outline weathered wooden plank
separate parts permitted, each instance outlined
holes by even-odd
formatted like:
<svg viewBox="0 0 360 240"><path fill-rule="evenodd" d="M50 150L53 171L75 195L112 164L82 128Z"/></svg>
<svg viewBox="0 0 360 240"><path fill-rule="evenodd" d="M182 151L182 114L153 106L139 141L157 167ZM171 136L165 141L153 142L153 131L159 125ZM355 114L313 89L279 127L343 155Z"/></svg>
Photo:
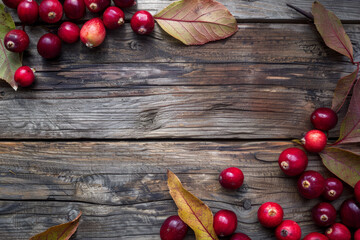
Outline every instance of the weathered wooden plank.
<svg viewBox="0 0 360 240"><path fill-rule="evenodd" d="M296 178L286 178L277 165L277 157L282 150L293 145L288 142L49 142L1 142L0 147L0 174L1 178L0 199L0 234L5 239L24 239L51 226L68 220L79 211L83 211L83 218L76 239L130 239L158 239L158 231L163 220L168 216L176 213L176 208L168 192L166 184L166 168L176 172L188 190L194 193L208 204L214 212L223 208L235 211L239 219L238 229L247 233L254 239L274 239L273 232L263 228L258 224L256 215L257 209L264 201L278 201L284 208L286 218L298 221L303 229L303 234L318 230L311 221L310 209L320 200L303 200L296 191ZM245 174L245 184L239 191L228 191L221 188L217 180L220 170L230 166L239 166ZM329 172L325 170L317 156L311 155L308 169L318 170L326 176L330 176ZM347 186L345 193L340 200L335 201L334 205L338 208L342 201L351 195L350 190Z"/></svg>

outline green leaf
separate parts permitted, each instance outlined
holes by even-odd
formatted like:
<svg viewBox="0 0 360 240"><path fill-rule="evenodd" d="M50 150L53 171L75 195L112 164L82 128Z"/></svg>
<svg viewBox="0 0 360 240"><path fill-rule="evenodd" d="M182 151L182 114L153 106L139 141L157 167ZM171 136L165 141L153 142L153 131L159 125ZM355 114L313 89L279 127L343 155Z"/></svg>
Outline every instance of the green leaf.
<svg viewBox="0 0 360 240"><path fill-rule="evenodd" d="M0 79L2 79L9 83L13 88L15 90L17 90L18 86L14 79L14 74L17 69L22 65L21 59L19 53L14 53L7 50L6 49L3 43L5 35L11 30L15 28L15 24L10 14L5 11L4 5L0 4Z"/></svg>
<svg viewBox="0 0 360 240"><path fill-rule="evenodd" d="M226 38L234 34L238 29L237 22L233 15L228 10L225 6L213 0L181 0L171 4L154 16L155 19L162 29L175 38L187 45L201 45L208 42Z"/></svg>
<svg viewBox="0 0 360 240"><path fill-rule="evenodd" d="M330 48L348 57L353 63L353 47L349 38L344 29L342 24L340 20L333 12L329 11L321 4L317 1L314 1L312 8L312 13L314 17L314 22L318 31L322 37L326 45Z"/></svg>
<svg viewBox="0 0 360 240"><path fill-rule="evenodd" d="M356 183L360 180L360 156L352 152L338 148L332 147L327 148L322 152L320 154L323 163L329 171L330 171L345 182L349 184L350 186L354 187Z"/></svg>

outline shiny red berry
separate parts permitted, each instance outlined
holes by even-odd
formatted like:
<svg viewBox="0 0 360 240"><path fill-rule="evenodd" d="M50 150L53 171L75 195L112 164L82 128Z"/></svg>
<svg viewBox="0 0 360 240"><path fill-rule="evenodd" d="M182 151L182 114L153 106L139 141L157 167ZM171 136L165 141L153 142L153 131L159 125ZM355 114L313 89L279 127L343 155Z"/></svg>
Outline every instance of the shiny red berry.
<svg viewBox="0 0 360 240"><path fill-rule="evenodd" d="M315 224L321 227L324 227L329 226L335 223L336 217L336 210L332 204L326 202L322 202L313 207L312 212L312 217Z"/></svg>
<svg viewBox="0 0 360 240"><path fill-rule="evenodd" d="M229 210L220 210L215 214L213 223L214 229L217 235L222 237L224 236L228 236L234 233L237 227L237 217L235 213Z"/></svg>
<svg viewBox="0 0 360 240"><path fill-rule="evenodd" d="M61 24L58 30L58 35L60 38L62 40L67 43L73 43L77 41L78 41L80 34L80 28L75 24L71 22L65 22Z"/></svg>
<svg viewBox="0 0 360 240"><path fill-rule="evenodd" d="M231 240L250 240L252 239L245 234L243 233L236 233L232 235L230 239Z"/></svg>
<svg viewBox="0 0 360 240"><path fill-rule="evenodd" d="M360 240L360 228L357 230L356 231L354 235L354 240Z"/></svg>
<svg viewBox="0 0 360 240"><path fill-rule="evenodd" d="M318 108L312 113L310 118L312 123L315 128L323 131L327 131L335 127L338 121L338 119L337 115L332 109L328 108Z"/></svg>
<svg viewBox="0 0 360 240"><path fill-rule="evenodd" d="M275 230L275 235L277 239L278 240L300 240L301 236L301 229L299 225L294 221L290 220L284 220Z"/></svg>
<svg viewBox="0 0 360 240"><path fill-rule="evenodd" d="M25 87L29 86L33 83L35 78L33 70L30 67L26 66L22 66L17 69L14 75L14 79L21 87Z"/></svg>
<svg viewBox="0 0 360 240"><path fill-rule="evenodd" d="M23 24L32 24L36 22L38 18L39 13L39 9L38 4L35 0L24 0L18 5L17 10L17 14L20 20Z"/></svg>
<svg viewBox="0 0 360 240"><path fill-rule="evenodd" d="M325 185L325 180L321 174L315 171L309 170L311 171L306 171L302 174L298 180L297 185L299 193L305 198L309 199L313 199L319 197L322 193L324 191Z"/></svg>
<svg viewBox="0 0 360 240"><path fill-rule="evenodd" d="M62 17L63 13L63 8L61 3L57 0L43 0L40 4L39 8L39 12L40 18L44 21L48 23L55 23L59 21Z"/></svg>
<svg viewBox="0 0 360 240"><path fill-rule="evenodd" d="M258 210L257 214L259 222L265 227L272 228L276 227L282 222L284 213L282 207L278 204L274 202L267 202L263 204L262 204Z"/></svg>
<svg viewBox="0 0 360 240"><path fill-rule="evenodd" d="M341 220L343 224L350 228L360 228L360 203L359 203L353 199L348 199L343 202L340 208L340 212Z"/></svg>
<svg viewBox="0 0 360 240"><path fill-rule="evenodd" d="M64 2L63 9L64 7L64 12L67 18L74 20L77 20L82 18L85 14L86 9L85 6L84 0L65 0Z"/></svg>
<svg viewBox="0 0 360 240"><path fill-rule="evenodd" d="M11 51L12 52L22 52L27 49L27 48L29 44L29 38L25 31L16 29L10 31L5 35L4 40L4 44L7 50Z"/></svg>
<svg viewBox="0 0 360 240"><path fill-rule="evenodd" d="M360 179L356 184L354 188L354 192L356 200L360 203Z"/></svg>
<svg viewBox="0 0 360 240"><path fill-rule="evenodd" d="M118 7L123 8L127 8L135 5L136 4L135 0L113 0L114 4Z"/></svg>
<svg viewBox="0 0 360 240"><path fill-rule="evenodd" d="M220 173L219 177L219 181L222 186L227 189L237 189L241 187L243 183L244 179L244 176L242 171L238 168L234 167L230 167L230 168L225 169Z"/></svg>
<svg viewBox="0 0 360 240"><path fill-rule="evenodd" d="M278 161L279 165L281 169L286 175L291 176L295 176L301 174L306 168L308 164L308 159L306 154L303 150L296 148L288 148L283 151L280 155Z"/></svg>
<svg viewBox="0 0 360 240"><path fill-rule="evenodd" d="M93 18L85 23L81 29L80 32L80 38L83 43L88 47L91 48L99 46L104 40L106 35L106 30L104 25L101 19L99 18Z"/></svg>
<svg viewBox="0 0 360 240"><path fill-rule="evenodd" d="M322 151L325 147L327 142L327 138L325 134L321 131L317 130L310 130L310 131L306 133L306 134L302 140L304 147L307 151L317 153Z"/></svg>
<svg viewBox="0 0 360 240"><path fill-rule="evenodd" d="M325 231L325 237L326 235L329 239L330 240L351 240L351 234L348 228L344 225L340 223L335 223Z"/></svg>
<svg viewBox="0 0 360 240"><path fill-rule="evenodd" d="M343 191L343 185L341 181L339 179L330 177L325 180L325 189L322 195L326 200L332 201L338 199L341 195Z"/></svg>
<svg viewBox="0 0 360 240"><path fill-rule="evenodd" d="M48 33L44 35L39 39L37 46L38 53L43 57L49 59L50 59L54 58L60 55L61 51L61 42L60 38L56 35L52 33Z"/></svg>
<svg viewBox="0 0 360 240"><path fill-rule="evenodd" d="M106 9L103 15L103 22L106 28L111 29L116 29L120 27L120 26L124 24L124 15L123 11L120 8L112 6Z"/></svg>
<svg viewBox="0 0 360 240"><path fill-rule="evenodd" d="M143 10L136 12L131 19L131 26L134 32L142 35L146 34L150 34L153 30L155 25L153 16L148 12Z"/></svg>
<svg viewBox="0 0 360 240"><path fill-rule="evenodd" d="M179 216L175 215L167 218L163 223L160 229L160 236L161 240L180 240L184 239L186 235L188 230L188 226L183 222Z"/></svg>
<svg viewBox="0 0 360 240"><path fill-rule="evenodd" d="M316 232L311 232L313 233L309 233L308 236L307 234L303 240L329 240L327 239L329 238L324 235L320 233Z"/></svg>
<svg viewBox="0 0 360 240"><path fill-rule="evenodd" d="M84 0L86 6L90 12L96 13L101 12L107 8L110 5L111 1L109 0Z"/></svg>
<svg viewBox="0 0 360 240"><path fill-rule="evenodd" d="M7 7L11 8L16 9L22 0L2 0L2 1Z"/></svg>

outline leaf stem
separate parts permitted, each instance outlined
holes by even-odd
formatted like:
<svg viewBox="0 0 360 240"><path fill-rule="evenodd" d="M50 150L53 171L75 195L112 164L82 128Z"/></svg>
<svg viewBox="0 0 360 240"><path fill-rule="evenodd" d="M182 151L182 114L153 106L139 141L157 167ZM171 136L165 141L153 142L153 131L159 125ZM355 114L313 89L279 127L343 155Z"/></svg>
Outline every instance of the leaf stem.
<svg viewBox="0 0 360 240"><path fill-rule="evenodd" d="M303 15L312 21L314 21L314 17L313 17L312 13L305 11L291 4L289 4L287 3L286 5L291 8L298 12L299 13Z"/></svg>

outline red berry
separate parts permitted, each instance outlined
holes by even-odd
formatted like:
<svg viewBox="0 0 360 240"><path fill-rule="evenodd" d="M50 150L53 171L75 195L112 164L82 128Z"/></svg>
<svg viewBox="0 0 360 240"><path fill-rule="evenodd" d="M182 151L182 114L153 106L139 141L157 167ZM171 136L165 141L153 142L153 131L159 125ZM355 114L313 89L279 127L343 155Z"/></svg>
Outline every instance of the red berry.
<svg viewBox="0 0 360 240"><path fill-rule="evenodd" d="M99 46L104 40L106 35L106 31L103 23L101 19L99 18L93 18L85 23L81 29L80 32L80 38L83 43L88 47L90 48Z"/></svg>
<svg viewBox="0 0 360 240"><path fill-rule="evenodd" d="M336 210L333 206L332 204L326 202L322 202L313 207L312 212L312 217L316 225L323 227L329 226L335 223L336 217Z"/></svg>
<svg viewBox="0 0 360 240"><path fill-rule="evenodd" d="M315 171L306 171L302 174L298 180L297 185L299 192L303 197L308 199L312 199L316 198L320 196L324 190L325 184L325 180L321 174Z"/></svg>
<svg viewBox="0 0 360 240"><path fill-rule="evenodd" d="M284 213L282 207L278 204L274 202L267 202L263 204L262 204L258 210L257 214L259 222L265 227L271 228L276 227L282 222Z"/></svg>
<svg viewBox="0 0 360 240"><path fill-rule="evenodd" d="M250 240L252 239L245 234L243 233L235 233L235 235L234 233L230 239L231 240Z"/></svg>
<svg viewBox="0 0 360 240"><path fill-rule="evenodd" d="M340 213L341 219L343 224L350 228L360 228L360 203L359 203L353 199L348 199L343 202L340 208Z"/></svg>
<svg viewBox="0 0 360 240"><path fill-rule="evenodd" d="M343 191L343 185L341 181L339 179L330 177L325 180L325 189L323 193L322 194L323 197L328 200L331 201L338 199L341 195Z"/></svg>
<svg viewBox="0 0 360 240"><path fill-rule="evenodd" d="M142 35L146 34L150 34L153 30L155 25L153 16L148 12L143 10L136 12L131 19L131 26L134 32Z"/></svg>
<svg viewBox="0 0 360 240"><path fill-rule="evenodd" d="M84 0L65 0L63 6L66 17L73 20L77 20L82 18L85 14L86 9L85 6Z"/></svg>
<svg viewBox="0 0 360 240"><path fill-rule="evenodd" d="M354 236L354 240L360 240L360 228L355 232Z"/></svg>
<svg viewBox="0 0 360 240"><path fill-rule="evenodd" d="M338 119L337 115L332 109L328 108L318 108L312 113L310 118L312 123L315 128L320 130L327 131L335 127L338 121Z"/></svg>
<svg viewBox="0 0 360 240"><path fill-rule="evenodd" d="M308 236L307 234L303 240L329 240L327 239L329 238L324 235L320 233L315 232L311 232L313 233L309 233Z"/></svg>
<svg viewBox="0 0 360 240"><path fill-rule="evenodd" d="M39 12L39 8L37 2L34 0L24 0L18 5L17 9L17 13L20 20L23 24L32 24L36 22L38 18Z"/></svg>
<svg viewBox="0 0 360 240"><path fill-rule="evenodd" d="M301 229L299 225L294 221L290 220L284 220L275 230L275 235L277 239L278 240L300 240L301 236Z"/></svg>
<svg viewBox="0 0 360 240"><path fill-rule="evenodd" d="M35 78L33 70L30 67L26 66L22 66L17 69L14 75L14 79L20 86L25 87L29 86L33 83Z"/></svg>
<svg viewBox="0 0 360 240"><path fill-rule="evenodd" d="M354 192L356 200L360 203L360 179L356 184L354 188Z"/></svg>
<svg viewBox="0 0 360 240"><path fill-rule="evenodd" d="M29 38L27 34L23 30L19 30L15 29L16 30L12 30L7 33L4 38L4 44L7 50L14 52L22 52L27 49L27 48L29 44Z"/></svg>
<svg viewBox="0 0 360 240"><path fill-rule="evenodd" d="M351 234L348 228L344 225L340 223L335 223L329 228L325 231L325 237L326 235L329 239L330 240L351 240Z"/></svg>
<svg viewBox="0 0 360 240"><path fill-rule="evenodd" d="M228 236L234 233L237 227L237 217L235 213L229 210L221 210L216 213L214 217L214 221L213 225L216 233L217 235L222 237L224 236Z"/></svg>
<svg viewBox="0 0 360 240"><path fill-rule="evenodd" d="M104 10L110 5L111 1L109 0L84 0L86 6L89 10L91 12L95 13L100 12Z"/></svg>
<svg viewBox="0 0 360 240"><path fill-rule="evenodd" d="M280 155L278 161L279 165L281 169L286 175L291 176L295 176L301 174L306 168L308 164L308 159L306 154L303 150L296 148L288 148L283 151Z"/></svg>
<svg viewBox="0 0 360 240"><path fill-rule="evenodd" d="M50 59L54 58L60 55L61 51L61 42L60 38L56 35L52 33L48 33L44 35L39 39L37 46L38 53L43 57L49 59Z"/></svg>
<svg viewBox="0 0 360 240"><path fill-rule="evenodd" d="M62 40L67 43L72 43L76 42L79 38L80 34L80 28L75 24L71 22L65 22L61 24L58 30L58 35L60 38Z"/></svg>
<svg viewBox="0 0 360 240"><path fill-rule="evenodd" d="M303 144L304 142L304 147L307 151L317 153L322 151L325 147L327 142L327 138L325 134L321 131L317 130L309 130L311 131L307 132L305 136L302 140Z"/></svg>
<svg viewBox="0 0 360 240"><path fill-rule="evenodd" d="M243 172L239 169L235 167L231 167L226 169L225 169L220 173L219 177L219 181L222 186L227 189L237 189L241 187L243 183L244 179L244 177Z"/></svg>
<svg viewBox="0 0 360 240"><path fill-rule="evenodd" d="M127 8L135 5L136 4L135 0L113 0L115 5L118 7L123 8Z"/></svg>
<svg viewBox="0 0 360 240"><path fill-rule="evenodd" d="M179 216L175 215L167 218L163 223L160 230L160 236L161 240L180 240L184 239L186 235L188 230L188 226L183 222Z"/></svg>
<svg viewBox="0 0 360 240"><path fill-rule="evenodd" d="M63 13L63 8L61 4L58 0L43 0L40 4L39 8L39 12L40 18L44 21L48 23L55 23L59 21L62 17Z"/></svg>
<svg viewBox="0 0 360 240"><path fill-rule="evenodd" d="M7 7L11 8L16 9L22 0L2 0L2 1Z"/></svg>
<svg viewBox="0 0 360 240"><path fill-rule="evenodd" d="M116 29L120 27L120 26L124 24L124 15L123 11L120 8L112 6L106 9L103 15L103 22L106 28L111 29Z"/></svg>

